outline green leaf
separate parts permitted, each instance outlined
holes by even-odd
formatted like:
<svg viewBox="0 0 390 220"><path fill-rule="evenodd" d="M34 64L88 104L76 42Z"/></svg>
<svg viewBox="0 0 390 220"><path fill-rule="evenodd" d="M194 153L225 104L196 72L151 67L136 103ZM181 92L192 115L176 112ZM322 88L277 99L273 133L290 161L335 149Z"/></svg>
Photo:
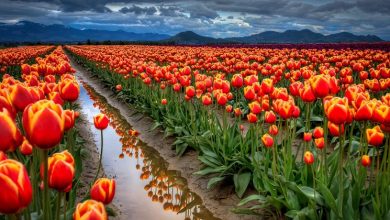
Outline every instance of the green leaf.
<svg viewBox="0 0 390 220"><path fill-rule="evenodd" d="M248 186L251 179L251 174L250 172L246 172L246 173L235 174L234 176L234 180L235 190L239 198L241 198L245 192Z"/></svg>
<svg viewBox="0 0 390 220"><path fill-rule="evenodd" d="M224 180L225 178L226 177L216 176L218 177L214 177L210 179L207 185L207 189L209 189L213 187L218 183Z"/></svg>
<svg viewBox="0 0 390 220"><path fill-rule="evenodd" d="M238 204L238 206L241 206L247 204L247 203L252 201L257 200L261 203L265 202L266 198L264 196L257 194L253 195L251 195L241 200Z"/></svg>
<svg viewBox="0 0 390 220"><path fill-rule="evenodd" d="M325 204L330 207L333 212L337 215L340 216L338 213L338 210L336 201L333 195L329 189L320 181L318 181L318 188L323 197L325 201Z"/></svg>
<svg viewBox="0 0 390 220"><path fill-rule="evenodd" d="M313 188L305 186L300 186L299 188L302 193L308 198L316 201L319 205L323 205L323 199L320 193L313 189Z"/></svg>

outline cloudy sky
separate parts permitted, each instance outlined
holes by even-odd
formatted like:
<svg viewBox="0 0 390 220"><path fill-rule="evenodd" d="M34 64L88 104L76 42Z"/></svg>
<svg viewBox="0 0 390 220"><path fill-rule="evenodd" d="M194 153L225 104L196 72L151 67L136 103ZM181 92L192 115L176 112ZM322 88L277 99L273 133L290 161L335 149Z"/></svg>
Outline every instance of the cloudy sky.
<svg viewBox="0 0 390 220"><path fill-rule="evenodd" d="M196 1L174 0L167 1L155 0L57 0L50 1L38 0L26 0L22 1L8 0L0 0L0 22L13 23L24 20L47 24L57 23L82 29L89 28L112 30L120 29L140 33L150 32L174 35L180 31L191 30L203 35L215 37L224 37L243 36L269 30L280 31L291 29L308 29L325 34L346 31L362 35L373 34L390 41L390 0L296 0L292 1L284 0L202 0Z"/></svg>

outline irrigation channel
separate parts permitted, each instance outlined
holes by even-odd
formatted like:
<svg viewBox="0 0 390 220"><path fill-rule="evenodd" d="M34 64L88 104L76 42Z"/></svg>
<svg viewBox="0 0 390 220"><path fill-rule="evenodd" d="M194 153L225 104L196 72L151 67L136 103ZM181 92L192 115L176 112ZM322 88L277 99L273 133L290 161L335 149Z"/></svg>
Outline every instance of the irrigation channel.
<svg viewBox="0 0 390 220"><path fill-rule="evenodd" d="M116 195L114 201L121 213L120 219L141 219L145 220L152 219L217 219L204 206L200 197L188 189L186 179L180 176L178 171L168 169L168 164L159 154L154 148L150 147L141 141L132 131L132 127L122 115L119 110L110 105L104 97L95 91L93 87L79 79L80 85L80 100L82 112L87 118L94 137L94 141L100 150L100 130L94 129L93 122L93 116L101 112L105 114L109 117L110 121L109 127L105 129L103 134L104 138L103 141L104 147L102 163L107 176L115 178L117 183Z"/></svg>

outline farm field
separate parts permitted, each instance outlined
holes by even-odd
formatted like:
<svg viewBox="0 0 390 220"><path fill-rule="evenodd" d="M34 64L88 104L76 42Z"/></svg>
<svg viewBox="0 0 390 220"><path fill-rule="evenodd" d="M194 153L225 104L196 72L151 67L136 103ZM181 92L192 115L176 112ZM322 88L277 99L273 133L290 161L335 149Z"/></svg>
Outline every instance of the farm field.
<svg viewBox="0 0 390 220"><path fill-rule="evenodd" d="M0 173L0 219L261 219L390 219L390 53L387 49L310 48L304 49L284 48L248 47L113 45L67 45L63 46L29 46L0 49L0 56Z"/></svg>

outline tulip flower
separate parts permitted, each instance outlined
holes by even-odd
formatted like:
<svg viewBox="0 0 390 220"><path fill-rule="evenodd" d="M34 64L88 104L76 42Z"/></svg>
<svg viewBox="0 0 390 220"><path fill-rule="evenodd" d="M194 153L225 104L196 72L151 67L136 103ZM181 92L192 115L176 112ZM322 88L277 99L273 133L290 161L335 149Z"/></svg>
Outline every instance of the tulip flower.
<svg viewBox="0 0 390 220"><path fill-rule="evenodd" d="M22 143L19 147L20 152L24 155L27 156L32 154L33 152L33 147L28 141L25 137Z"/></svg>
<svg viewBox="0 0 390 220"><path fill-rule="evenodd" d="M346 123L349 116L349 114L348 99L346 98L333 97L333 98L329 100L324 102L324 105L325 113L330 122L331 122L338 125L341 124Z"/></svg>
<svg viewBox="0 0 390 220"><path fill-rule="evenodd" d="M324 138L322 137L318 138L315 138L314 140L315 146L319 149L323 149L325 145Z"/></svg>
<svg viewBox="0 0 390 220"><path fill-rule="evenodd" d="M90 192L91 198L97 201L101 202L106 205L112 202L113 199L115 195L116 182L114 179L100 178L95 182L91 188Z"/></svg>
<svg viewBox="0 0 390 220"><path fill-rule="evenodd" d="M106 211L104 206L103 203L93 200L87 200L82 203L79 203L76 207L73 217L74 220L106 220L108 219Z"/></svg>
<svg viewBox="0 0 390 220"><path fill-rule="evenodd" d="M64 111L65 126L64 127L65 131L67 131L72 128L74 127L76 115L75 111L71 110L67 110L69 109L65 110Z"/></svg>
<svg viewBox="0 0 390 220"><path fill-rule="evenodd" d="M225 112L231 113L233 110L233 106L231 105L226 105L225 110L227 111Z"/></svg>
<svg viewBox="0 0 390 220"><path fill-rule="evenodd" d="M103 130L107 128L109 123L109 119L108 118L105 114L100 113L95 116L94 117L94 124L96 129Z"/></svg>
<svg viewBox="0 0 390 220"><path fill-rule="evenodd" d="M69 79L63 79L65 80L61 80L58 85L59 85L59 89L60 95L62 99L67 101L72 102L78 99L80 91L79 85L78 84L75 80Z"/></svg>
<svg viewBox="0 0 390 220"><path fill-rule="evenodd" d="M256 98L256 94L252 86L248 86L244 88L244 97L249 101L254 100Z"/></svg>
<svg viewBox="0 0 390 220"><path fill-rule="evenodd" d="M314 162L314 156L310 151L306 151L304 154L304 162L308 165L312 165Z"/></svg>
<svg viewBox="0 0 390 220"><path fill-rule="evenodd" d="M344 133L344 126L345 125L341 124L341 131L340 133L340 129L339 125L333 123L329 121L328 122L328 127L329 131L332 136L341 136L339 135Z"/></svg>
<svg viewBox="0 0 390 220"><path fill-rule="evenodd" d="M377 147L381 145L382 145L384 138L384 134L380 128L378 125L371 129L366 129L366 137L369 144Z"/></svg>
<svg viewBox="0 0 390 220"><path fill-rule="evenodd" d="M322 127L315 127L313 131L313 137L316 138L320 138L324 136L324 131Z"/></svg>
<svg viewBox="0 0 390 220"><path fill-rule="evenodd" d="M202 97L202 101L203 105L207 106L212 104L212 100L210 96L208 95L203 95Z"/></svg>
<svg viewBox="0 0 390 220"><path fill-rule="evenodd" d="M116 87L116 91L118 91L118 92L122 91L122 85L118 84L119 85L116 85L115 89Z"/></svg>
<svg viewBox="0 0 390 220"><path fill-rule="evenodd" d="M237 117L241 116L242 112L240 108L235 108L234 111L234 115Z"/></svg>
<svg viewBox="0 0 390 220"><path fill-rule="evenodd" d="M363 155L361 159L361 162L362 166L367 167L369 167L371 164L371 160L369 156L367 155Z"/></svg>
<svg viewBox="0 0 390 220"><path fill-rule="evenodd" d="M28 174L24 165L17 161L9 159L0 161L0 213L7 214L12 214L17 213L28 206L32 200L32 188Z"/></svg>
<svg viewBox="0 0 390 220"><path fill-rule="evenodd" d="M273 137L268 134L264 134L261 139L263 144L266 148L271 148L273 146L274 142Z"/></svg>
<svg viewBox="0 0 390 220"><path fill-rule="evenodd" d="M0 161L6 160L7 159L7 155L2 151L0 151Z"/></svg>
<svg viewBox="0 0 390 220"><path fill-rule="evenodd" d="M60 105L56 104L52 101L46 100L42 100L28 106L23 113L23 127L26 133L26 136L30 143L36 146L41 149L49 149L59 144L62 138L64 131L65 123L65 119L63 110Z"/></svg>
<svg viewBox="0 0 390 220"><path fill-rule="evenodd" d="M50 92L48 95L48 99L51 100L57 104L61 105L61 107L64 103L64 100L63 100L58 92Z"/></svg>
<svg viewBox="0 0 390 220"><path fill-rule="evenodd" d="M222 106L224 106L228 101L228 99L225 93L219 93L217 96L217 103Z"/></svg>
<svg viewBox="0 0 390 220"><path fill-rule="evenodd" d="M310 142L312 139L312 133L308 132L304 132L304 135L303 140L306 142Z"/></svg>
<svg viewBox="0 0 390 220"><path fill-rule="evenodd" d="M247 116L248 121L251 123L256 123L257 122L257 118L256 114L251 113L250 112Z"/></svg>
<svg viewBox="0 0 390 220"><path fill-rule="evenodd" d="M266 111L265 113L264 120L266 123L271 124L275 122L276 120L276 116L274 112L272 111Z"/></svg>
<svg viewBox="0 0 390 220"><path fill-rule="evenodd" d="M5 152L10 151L14 151L16 147L18 147L21 143L23 141L22 136L14 121L11 117L6 109L4 109L0 114L0 151L4 151Z"/></svg>
<svg viewBox="0 0 390 220"><path fill-rule="evenodd" d="M390 124L390 106L389 106L382 104L376 107L375 108L373 112L372 119L372 120L377 122L379 123L386 124Z"/></svg>
<svg viewBox="0 0 390 220"><path fill-rule="evenodd" d="M240 88L242 87L244 82L243 79L242 75L240 74L234 74L231 81L232 86L236 88Z"/></svg>
<svg viewBox="0 0 390 220"><path fill-rule="evenodd" d="M274 91L273 80L269 78L266 78L262 80L261 85L261 89L263 93L264 94L268 94L272 93L273 89Z"/></svg>
<svg viewBox="0 0 390 220"><path fill-rule="evenodd" d="M254 114L260 114L262 110L261 107L260 103L256 101L251 102L249 105L248 104L250 111Z"/></svg>
<svg viewBox="0 0 390 220"><path fill-rule="evenodd" d="M167 99L162 99L161 102L162 105L166 105L167 103Z"/></svg>
<svg viewBox="0 0 390 220"><path fill-rule="evenodd" d="M300 94L301 99L305 102L313 102L317 99L316 98L312 89L309 85L303 85L305 86L301 89Z"/></svg>
<svg viewBox="0 0 390 220"><path fill-rule="evenodd" d="M188 86L187 88L186 86L185 92L188 97L191 98L195 96L195 88L192 86Z"/></svg>
<svg viewBox="0 0 390 220"><path fill-rule="evenodd" d="M61 192L68 192L72 189L72 184L75 173L75 164L73 156L67 151L64 151L60 153L56 153L52 156L48 158L48 186L51 188ZM41 166L40 174L42 179L44 174L43 166Z"/></svg>
<svg viewBox="0 0 390 220"><path fill-rule="evenodd" d="M39 100L39 98L32 94L32 90L30 88L23 85L19 83L10 87L10 92L9 96L11 101L13 105L17 111L22 111L30 104L35 102Z"/></svg>
<svg viewBox="0 0 390 220"><path fill-rule="evenodd" d="M269 128L269 133L274 136L276 136L278 133L278 127L275 125L271 125Z"/></svg>

